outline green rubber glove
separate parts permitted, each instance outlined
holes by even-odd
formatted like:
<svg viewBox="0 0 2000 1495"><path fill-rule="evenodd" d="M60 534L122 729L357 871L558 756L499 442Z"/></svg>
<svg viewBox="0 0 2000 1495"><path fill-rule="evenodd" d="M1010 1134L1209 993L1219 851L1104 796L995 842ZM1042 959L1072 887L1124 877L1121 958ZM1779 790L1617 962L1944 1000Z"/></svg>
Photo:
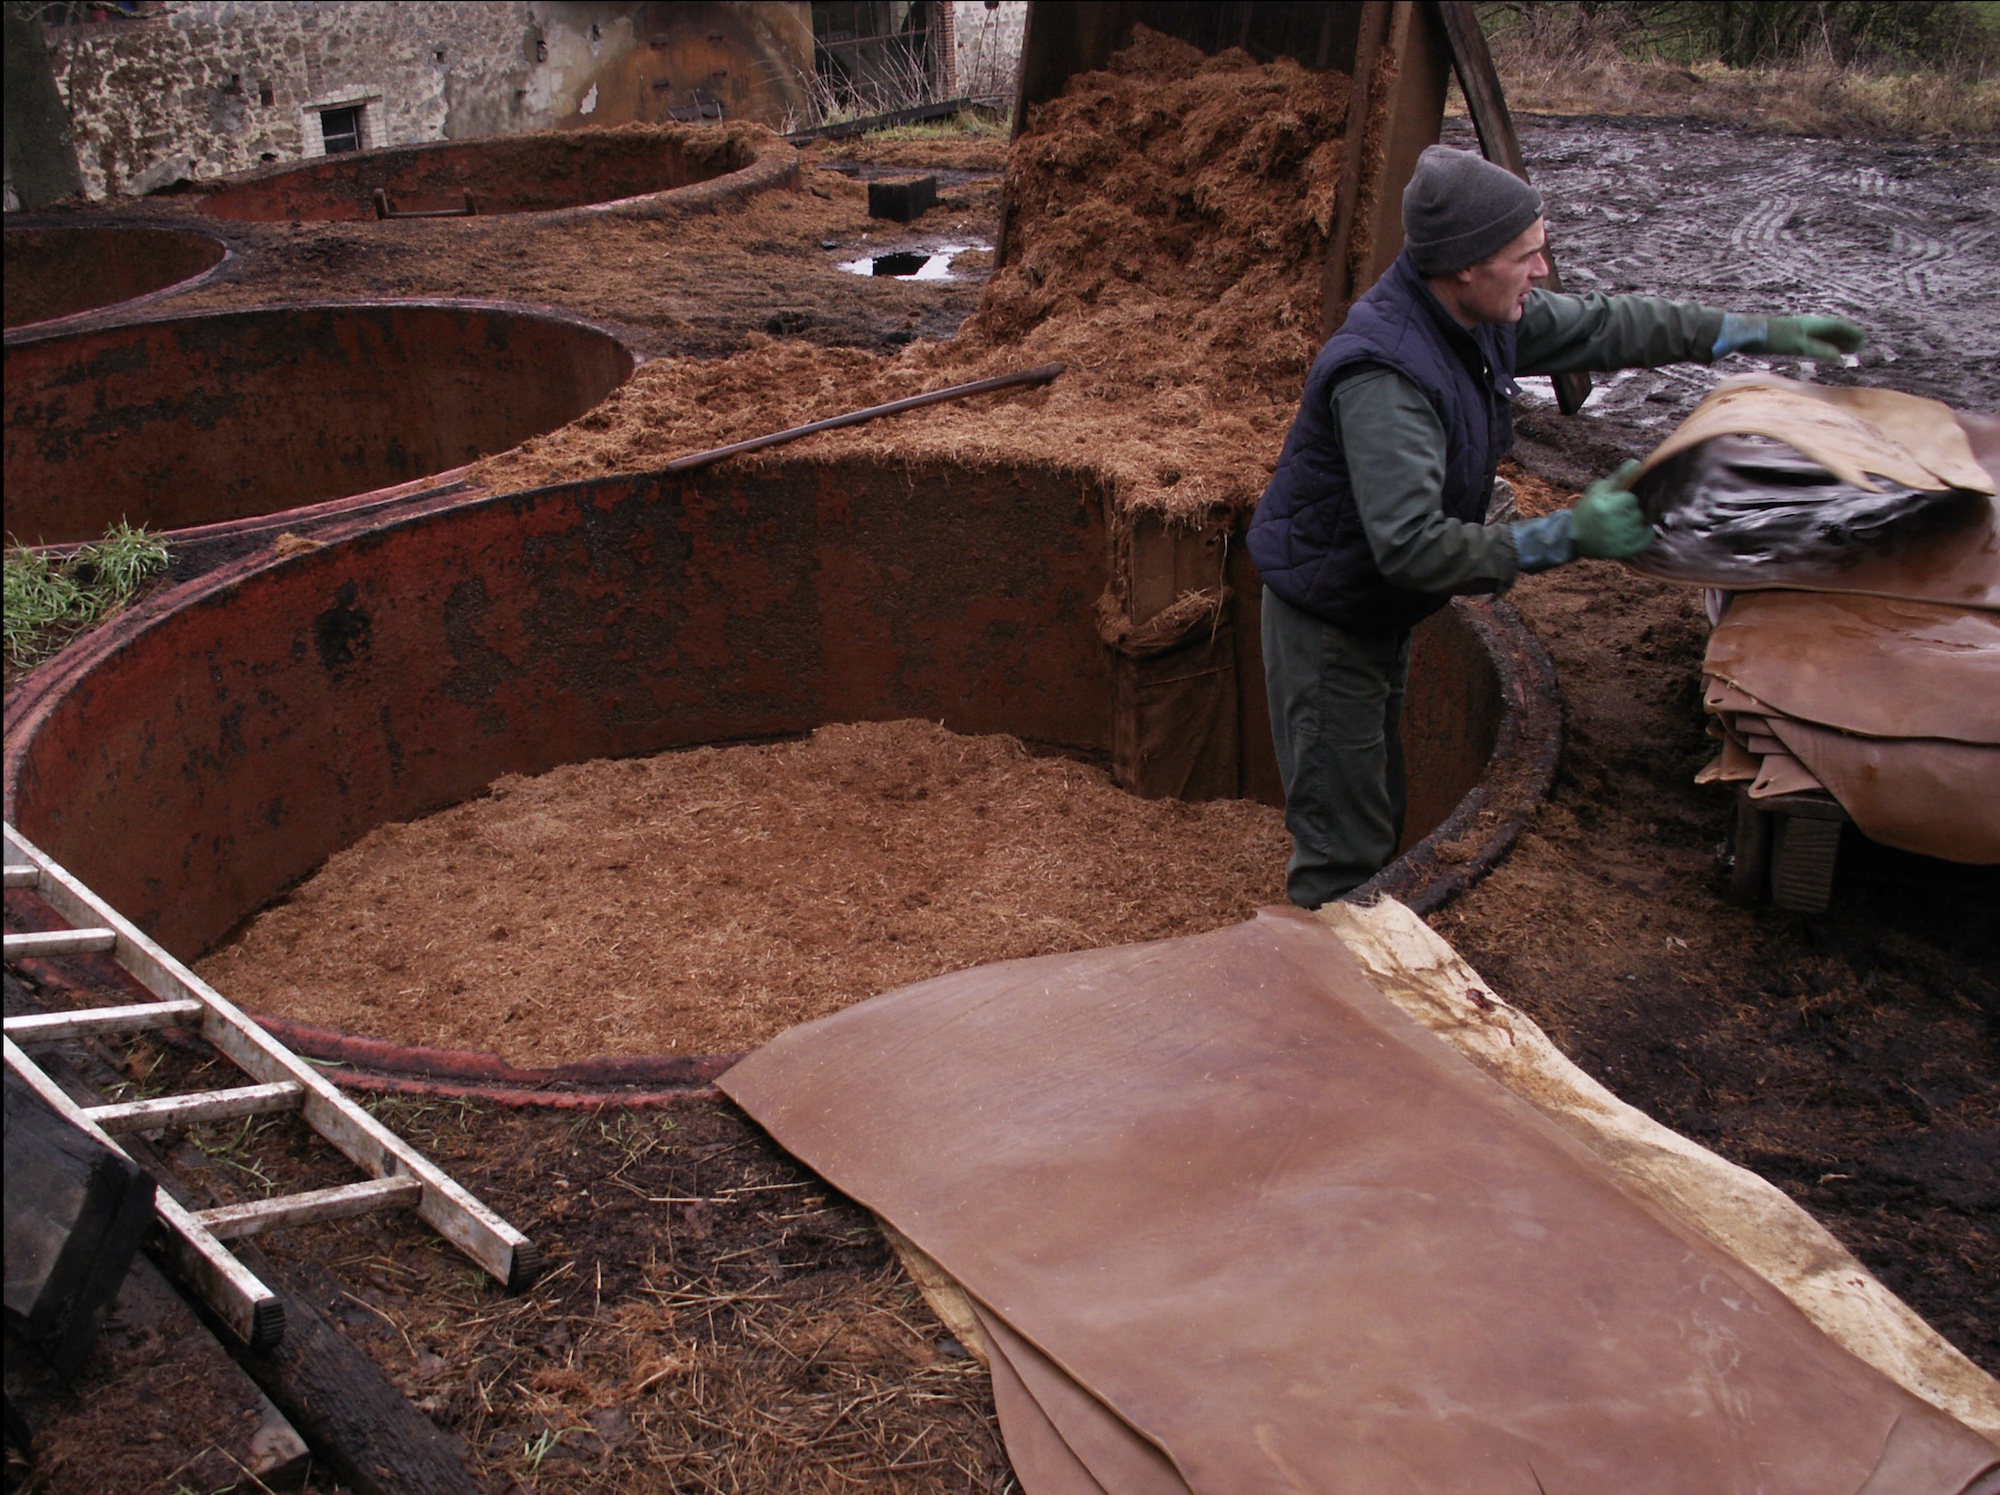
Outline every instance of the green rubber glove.
<svg viewBox="0 0 2000 1495"><path fill-rule="evenodd" d="M1858 326L1841 318L1813 315L1762 319L1725 314L1723 330L1715 347L1715 357L1734 351L1810 357L1820 361L1835 362L1843 355L1858 352L1866 343L1866 333Z"/></svg>
<svg viewBox="0 0 2000 1495"><path fill-rule="evenodd" d="M1626 461L1612 476L1591 483L1571 512L1571 535L1578 556L1593 558L1622 559L1639 554L1651 543L1653 532L1628 486L1641 465L1635 461Z"/></svg>
<svg viewBox="0 0 2000 1495"><path fill-rule="evenodd" d="M1810 315L1795 317L1778 317L1769 320L1764 351L1777 354L1797 354L1823 361L1837 361L1842 355L1858 352L1866 343L1866 336L1861 328L1841 318Z"/></svg>

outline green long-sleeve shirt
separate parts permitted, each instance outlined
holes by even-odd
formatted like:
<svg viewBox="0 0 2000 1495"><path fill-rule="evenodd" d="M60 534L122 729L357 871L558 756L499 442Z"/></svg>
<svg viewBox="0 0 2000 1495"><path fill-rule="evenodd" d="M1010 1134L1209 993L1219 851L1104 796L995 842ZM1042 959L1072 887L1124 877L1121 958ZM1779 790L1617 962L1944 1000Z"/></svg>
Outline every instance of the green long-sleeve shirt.
<svg viewBox="0 0 2000 1495"><path fill-rule="evenodd" d="M1362 525L1379 569L1390 582L1417 591L1438 593L1507 588L1523 565L1512 527L1461 522L1442 512L1446 438L1439 416L1416 385L1395 371L1373 367L1338 382L1330 398ZM1652 366L1679 361L1711 362L1724 313L1690 303L1641 296L1571 295L1535 290L1529 296L1517 333L1517 374L1542 374Z"/></svg>

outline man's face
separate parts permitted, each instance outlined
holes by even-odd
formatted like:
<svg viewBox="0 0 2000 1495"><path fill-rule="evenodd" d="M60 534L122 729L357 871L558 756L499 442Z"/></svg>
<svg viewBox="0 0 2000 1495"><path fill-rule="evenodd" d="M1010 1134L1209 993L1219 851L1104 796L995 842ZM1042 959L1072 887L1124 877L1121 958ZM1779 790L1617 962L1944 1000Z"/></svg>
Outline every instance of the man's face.
<svg viewBox="0 0 2000 1495"><path fill-rule="evenodd" d="M1539 218L1511 242L1488 259L1450 277L1456 283L1458 307L1461 316L1472 322L1508 324L1520 320L1534 280L1547 275L1550 267L1543 252L1546 242L1545 221Z"/></svg>

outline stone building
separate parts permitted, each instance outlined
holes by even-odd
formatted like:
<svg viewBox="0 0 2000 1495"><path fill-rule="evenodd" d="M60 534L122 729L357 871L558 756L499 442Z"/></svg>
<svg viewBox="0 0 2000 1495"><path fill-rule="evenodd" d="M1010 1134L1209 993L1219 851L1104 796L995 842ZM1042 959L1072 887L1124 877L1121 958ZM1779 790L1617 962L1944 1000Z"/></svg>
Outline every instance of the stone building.
<svg viewBox="0 0 2000 1495"><path fill-rule="evenodd" d="M955 0L953 12L957 92L968 97L1011 100L1019 70L1028 7L1027 0Z"/></svg>
<svg viewBox="0 0 2000 1495"><path fill-rule="evenodd" d="M1011 94L1026 9L1025 2L753 3L749 0L226 0L129 0L125 3L49 6L43 12L51 69L72 132L82 190L91 197L147 193L173 184L343 150L641 121L755 119L783 128L811 119L837 99L826 83L846 72L893 76L899 69L880 60L900 45L916 49L912 98ZM9 207L17 141L9 115Z"/></svg>

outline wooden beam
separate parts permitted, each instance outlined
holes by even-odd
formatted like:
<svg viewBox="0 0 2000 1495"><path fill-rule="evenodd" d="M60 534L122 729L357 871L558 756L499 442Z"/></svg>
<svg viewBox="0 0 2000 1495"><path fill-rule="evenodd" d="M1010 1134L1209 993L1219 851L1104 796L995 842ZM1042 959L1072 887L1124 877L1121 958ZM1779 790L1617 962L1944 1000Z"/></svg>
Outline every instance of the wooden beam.
<svg viewBox="0 0 2000 1495"><path fill-rule="evenodd" d="M1321 337L1331 337L1362 288L1356 286L1352 261L1353 235L1360 204L1365 147L1378 61L1388 33L1391 6L1388 0L1367 0L1360 8L1353 59L1349 108L1344 138L1341 174L1336 187L1335 216L1324 269Z"/></svg>
<svg viewBox="0 0 2000 1495"><path fill-rule="evenodd" d="M162 1188L155 1196L155 1209L165 1227L158 1244L177 1275L199 1296L243 1345L267 1351L284 1337L285 1320L282 1302ZM5 1062L55 1110L107 1145L123 1153L120 1145L56 1084L9 1037L4 1039Z"/></svg>
<svg viewBox="0 0 2000 1495"><path fill-rule="evenodd" d="M1450 72L1448 43L1429 8L1412 0L1398 0L1392 8L1387 44L1377 68L1376 90L1386 92L1379 133L1367 142L1366 149L1380 160L1370 196L1370 183L1363 178L1363 204L1370 210L1364 259L1357 268L1357 294L1375 282L1394 262L1403 248L1402 196L1423 151L1439 141Z"/></svg>

